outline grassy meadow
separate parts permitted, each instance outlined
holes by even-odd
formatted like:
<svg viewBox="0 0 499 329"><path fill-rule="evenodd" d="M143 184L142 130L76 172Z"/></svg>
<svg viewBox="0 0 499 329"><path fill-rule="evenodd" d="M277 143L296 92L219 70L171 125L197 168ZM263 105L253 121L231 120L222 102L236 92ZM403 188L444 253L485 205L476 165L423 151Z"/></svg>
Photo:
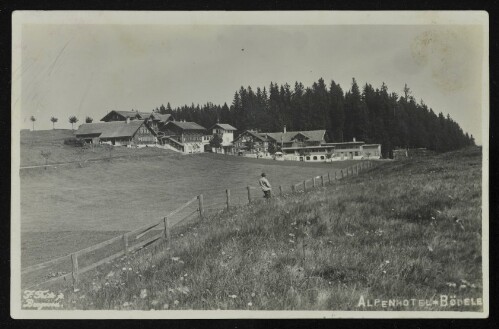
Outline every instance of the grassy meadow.
<svg viewBox="0 0 499 329"><path fill-rule="evenodd" d="M359 299L438 299L441 294L465 298L482 298L481 211L481 148L470 148L465 150L426 158L385 163L358 176L334 182L331 186L273 199L269 204L261 203L243 206L218 213L182 232L174 234L170 249L158 248L146 250L101 268L84 279L76 292L65 290L64 309L171 310L196 309L285 310L366 310L359 306ZM371 308L367 310L407 310L480 311L482 306L439 307L435 305L421 306L409 307Z"/></svg>
<svg viewBox="0 0 499 329"><path fill-rule="evenodd" d="M154 148L131 149L116 147L113 152L113 159L83 163L83 167L75 166L61 166L20 170L21 198L22 266L28 266L76 251L114 236L116 231L128 231L147 224L156 222L183 203L199 194L203 194L206 210L220 209L225 201L225 189L231 188L231 201L235 204L247 203L247 185L256 186L260 173L264 170L274 186L283 185L284 192L289 192L292 184L314 176L348 167L353 162L343 162L334 164L286 162L210 154L184 155L166 150ZM45 131L23 132L21 142L21 154L25 154L25 159L40 157L40 149L49 149L61 159L63 154L70 155L76 149L62 144L69 131ZM251 191L254 199L263 197L261 191L256 189ZM119 152L123 157L114 157ZM37 162L33 160L24 164Z"/></svg>
<svg viewBox="0 0 499 329"><path fill-rule="evenodd" d="M167 150L155 148L147 148L133 149L122 147L116 147L110 153L108 148L98 145L94 147L82 148L64 144L64 139L74 137L73 131L66 129L56 129L54 130L26 131L21 131L20 166L23 167L38 166L47 164L52 165L71 163L75 163L75 168L78 163L86 163L86 161L105 160L113 158L147 157L167 154L172 152ZM50 151L50 155L47 160L42 156L42 152Z"/></svg>

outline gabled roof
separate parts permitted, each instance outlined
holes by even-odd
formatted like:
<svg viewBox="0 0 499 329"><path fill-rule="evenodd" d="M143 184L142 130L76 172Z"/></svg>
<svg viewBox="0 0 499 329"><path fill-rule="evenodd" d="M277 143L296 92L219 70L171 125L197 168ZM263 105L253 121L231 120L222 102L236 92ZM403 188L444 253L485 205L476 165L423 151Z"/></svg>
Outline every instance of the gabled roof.
<svg viewBox="0 0 499 329"><path fill-rule="evenodd" d="M234 140L236 141L246 134L254 137L255 138L260 140L264 142L268 140L265 134L257 133L253 131L249 130L247 130L243 132Z"/></svg>
<svg viewBox="0 0 499 329"><path fill-rule="evenodd" d="M78 129L75 133L76 136L89 135L95 135L99 134L99 138L131 137L132 137L144 122L143 120L133 120L128 123L125 121L117 121L107 122L89 123L81 124Z"/></svg>
<svg viewBox="0 0 499 329"><path fill-rule="evenodd" d="M281 142L281 137L283 143L287 143L291 142L296 136L300 134L306 137L307 141L314 142L320 142L324 141L324 136L327 130L312 130L310 131L291 131L284 133L285 132L267 133L262 133L277 142Z"/></svg>
<svg viewBox="0 0 499 329"><path fill-rule="evenodd" d="M173 118L171 114L162 114L155 112L154 112L150 114L149 118L153 117L152 118L152 120L162 122L160 123L165 123Z"/></svg>
<svg viewBox="0 0 499 329"><path fill-rule="evenodd" d="M112 111L111 111L103 117L100 121L105 121L107 117L111 115L113 113L115 113L122 117L124 121L127 118L132 118L145 119L149 117L151 113L150 112L130 111L118 111L114 110Z"/></svg>
<svg viewBox="0 0 499 329"><path fill-rule="evenodd" d="M166 126L173 125L177 126L178 127L183 130L206 130L205 128L194 122L173 121L169 121Z"/></svg>
<svg viewBox="0 0 499 329"><path fill-rule="evenodd" d="M232 131L237 131L237 129L229 124L217 123L211 127L210 130L211 130L216 127L220 127L222 129Z"/></svg>

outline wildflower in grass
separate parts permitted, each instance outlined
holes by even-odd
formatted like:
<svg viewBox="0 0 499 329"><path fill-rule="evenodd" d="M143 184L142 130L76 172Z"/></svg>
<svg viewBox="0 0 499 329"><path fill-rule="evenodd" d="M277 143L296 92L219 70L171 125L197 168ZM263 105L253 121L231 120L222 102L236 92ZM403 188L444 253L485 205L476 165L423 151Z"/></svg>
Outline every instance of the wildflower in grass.
<svg viewBox="0 0 499 329"><path fill-rule="evenodd" d="M250 301L247 305L250 307L253 305Z"/></svg>
<svg viewBox="0 0 499 329"><path fill-rule="evenodd" d="M429 245L428 248L429 251L432 252L435 250L433 249L432 246Z"/></svg>
<svg viewBox="0 0 499 329"><path fill-rule="evenodd" d="M141 289L140 294L140 298L143 299L147 297L148 295L148 293L147 289Z"/></svg>
<svg viewBox="0 0 499 329"><path fill-rule="evenodd" d="M169 304L164 304L163 307L163 309L169 309Z"/></svg>
<svg viewBox="0 0 499 329"><path fill-rule="evenodd" d="M289 240L290 243L294 243L296 241L292 240Z"/></svg>
<svg viewBox="0 0 499 329"><path fill-rule="evenodd" d="M224 255L225 255L225 252L222 251L221 254Z"/></svg>
<svg viewBox="0 0 499 329"><path fill-rule="evenodd" d="M181 259L178 257L171 257L171 260L174 261L178 261Z"/></svg>
<svg viewBox="0 0 499 329"><path fill-rule="evenodd" d="M446 285L450 287L456 287L456 283L451 282L447 282Z"/></svg>
<svg viewBox="0 0 499 329"><path fill-rule="evenodd" d="M272 251L271 256L275 257L277 255L275 254L277 253L273 252Z"/></svg>
<svg viewBox="0 0 499 329"><path fill-rule="evenodd" d="M186 286L180 286L176 289L180 292L186 295L190 292L190 289Z"/></svg>
<svg viewBox="0 0 499 329"><path fill-rule="evenodd" d="M128 267L128 271L132 271L132 270L131 266L129 269Z"/></svg>
<svg viewBox="0 0 499 329"><path fill-rule="evenodd" d="M128 269L125 267L123 267L122 270L125 271Z"/></svg>
<svg viewBox="0 0 499 329"><path fill-rule="evenodd" d="M129 302L125 302L124 304L123 302L123 307L128 307L130 305Z"/></svg>
<svg viewBox="0 0 499 329"><path fill-rule="evenodd" d="M388 264L391 262L388 260L386 260L385 263Z"/></svg>
<svg viewBox="0 0 499 329"><path fill-rule="evenodd" d="M459 289L465 289L467 286L465 284L461 284L463 285L460 285Z"/></svg>
<svg viewBox="0 0 499 329"><path fill-rule="evenodd" d="M346 236L353 237L354 235L354 233L348 233L347 231Z"/></svg>
<svg viewBox="0 0 499 329"><path fill-rule="evenodd" d="M289 233L289 236L294 237L296 236L292 233Z"/></svg>
<svg viewBox="0 0 499 329"><path fill-rule="evenodd" d="M255 297L255 293L253 293L255 292L251 293L251 297Z"/></svg>
<svg viewBox="0 0 499 329"><path fill-rule="evenodd" d="M229 297L233 299L237 298L237 295L229 295Z"/></svg>
<svg viewBox="0 0 499 329"><path fill-rule="evenodd" d="M182 237L185 235L181 234L179 235Z"/></svg>
<svg viewBox="0 0 499 329"><path fill-rule="evenodd" d="M177 301L176 299L174 302L174 305L178 305L179 303L178 299Z"/></svg>

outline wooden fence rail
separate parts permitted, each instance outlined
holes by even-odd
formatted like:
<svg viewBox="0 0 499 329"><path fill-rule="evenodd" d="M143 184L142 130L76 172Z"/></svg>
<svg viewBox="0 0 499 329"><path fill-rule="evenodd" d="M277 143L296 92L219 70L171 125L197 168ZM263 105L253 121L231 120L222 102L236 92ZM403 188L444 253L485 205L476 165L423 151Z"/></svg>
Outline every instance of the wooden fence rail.
<svg viewBox="0 0 499 329"><path fill-rule="evenodd" d="M79 276L99 266L130 253L138 249L143 248L161 239L169 246L171 242L171 228L190 217L194 214L199 212L200 221L204 219L204 208L216 205L225 205L226 210L230 210L232 201L230 189L225 189L225 202L218 202L208 205L204 205L204 199L202 194L195 197L186 202L168 214L162 219L156 223L144 225L134 230L94 245L54 259L22 269L21 274L24 275L58 264L71 261L71 272L50 279L43 282L31 285L27 289L44 285L72 280L73 286L76 287L79 280ZM79 257L108 246L119 241L122 240L123 246L119 251L111 255L80 269L78 262ZM330 172L325 175L315 176L310 179L306 179L301 182L291 185L291 193L297 192L300 185L304 186L302 191L307 192L307 182L312 182L312 188L318 187L316 179L320 179L320 187L325 187L327 177L327 184L331 185L333 179ZM345 176L342 168L340 177L337 176L337 171L334 172L334 180L342 179L349 176L349 171L351 176L358 176L360 172L374 167L372 160L347 167ZM195 210L191 212L173 224L170 218L185 209L198 200ZM129 238L135 236L132 241L138 240L159 227L160 225L164 225L160 233L136 243L129 245ZM252 186L246 186L248 203L253 201L251 190L256 188ZM283 186L279 185L279 196L283 196Z"/></svg>

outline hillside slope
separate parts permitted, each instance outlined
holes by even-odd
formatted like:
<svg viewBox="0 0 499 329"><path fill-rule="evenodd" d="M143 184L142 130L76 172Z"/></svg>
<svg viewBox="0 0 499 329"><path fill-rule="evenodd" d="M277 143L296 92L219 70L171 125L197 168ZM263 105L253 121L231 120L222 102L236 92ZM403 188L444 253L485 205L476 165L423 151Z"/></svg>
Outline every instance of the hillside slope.
<svg viewBox="0 0 499 329"><path fill-rule="evenodd" d="M154 257L147 251L103 269L85 280L77 293L66 291L65 309L211 309L286 310L419 310L474 311L481 310L482 306L454 306L422 305L367 308L359 305L361 299L395 299L438 300L441 295L478 299L482 297L481 248L481 148L470 148L462 151L421 159L386 163L375 169L310 192L272 199L271 203L245 206L213 216L184 232L175 234L171 249L158 252Z"/></svg>
<svg viewBox="0 0 499 329"><path fill-rule="evenodd" d="M74 137L73 131L65 129L55 129L55 130L21 131L20 142L20 163L21 167L28 166L37 166L46 164L46 159L42 156L42 152L50 152L47 164L56 164L72 162L83 162L87 160L107 159L111 156L112 158L141 156L142 157L161 155L175 152L163 149L153 148L143 148L139 149L122 147L115 147L110 154L108 148L100 145L96 145L92 148L90 147L86 148L76 147L64 144L64 140L68 138Z"/></svg>

